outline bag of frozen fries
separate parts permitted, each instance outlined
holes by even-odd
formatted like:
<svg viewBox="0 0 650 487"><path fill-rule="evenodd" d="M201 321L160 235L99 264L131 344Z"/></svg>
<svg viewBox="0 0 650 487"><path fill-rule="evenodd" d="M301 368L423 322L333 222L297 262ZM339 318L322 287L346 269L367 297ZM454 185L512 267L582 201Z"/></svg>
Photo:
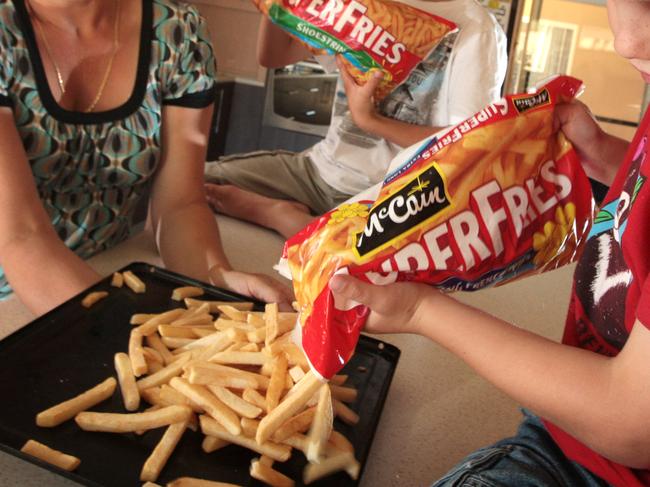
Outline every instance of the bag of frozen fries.
<svg viewBox="0 0 650 487"><path fill-rule="evenodd" d="M383 79L375 93L375 98L379 101L405 80L418 63L427 57L445 36L458 29L453 22L404 4L385 0L253 0L259 10L275 24L300 41L314 54L341 55L348 70L361 85L378 69L383 75Z"/></svg>
<svg viewBox="0 0 650 487"><path fill-rule="evenodd" d="M303 347L314 369L326 379L339 371L352 355L368 310L354 303L337 310L328 282L335 273L347 273L374 284L386 284L398 281L415 281L433 285L445 291L470 291L504 283L528 273L551 270L576 260L589 231L595 207L589 182L573 147L563 134L553 129L553 113L557 102L570 101L582 90L582 81L561 75L531 94L512 95L488 106L467 120L426 140L419 148L407 149L395 158L384 181L369 198L353 199L320 217L286 242L280 269L290 273L299 307Z"/></svg>

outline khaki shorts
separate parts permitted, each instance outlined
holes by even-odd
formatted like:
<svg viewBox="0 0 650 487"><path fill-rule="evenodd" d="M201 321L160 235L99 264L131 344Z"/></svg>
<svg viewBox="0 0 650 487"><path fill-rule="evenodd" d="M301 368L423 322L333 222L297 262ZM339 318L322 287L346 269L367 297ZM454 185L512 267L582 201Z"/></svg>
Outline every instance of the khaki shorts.
<svg viewBox="0 0 650 487"><path fill-rule="evenodd" d="M230 184L246 190L272 198L298 201L308 206L314 214L323 214L348 199L350 195L342 193L329 186L320 176L315 166L305 154L282 151L259 151L255 152L224 157L214 162L206 162L205 167L205 181L219 184Z"/></svg>

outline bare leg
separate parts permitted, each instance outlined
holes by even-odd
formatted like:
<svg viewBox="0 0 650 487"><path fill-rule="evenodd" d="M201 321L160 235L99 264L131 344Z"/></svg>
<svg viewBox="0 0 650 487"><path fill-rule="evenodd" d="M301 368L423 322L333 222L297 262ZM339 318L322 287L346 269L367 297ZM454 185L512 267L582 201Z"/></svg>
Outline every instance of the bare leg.
<svg viewBox="0 0 650 487"><path fill-rule="evenodd" d="M271 198L247 191L232 185L222 185L207 183L205 185L206 196L209 203L216 211L222 214L253 223L272 229L279 233L285 238L291 237L314 219L306 205L298 202Z"/></svg>

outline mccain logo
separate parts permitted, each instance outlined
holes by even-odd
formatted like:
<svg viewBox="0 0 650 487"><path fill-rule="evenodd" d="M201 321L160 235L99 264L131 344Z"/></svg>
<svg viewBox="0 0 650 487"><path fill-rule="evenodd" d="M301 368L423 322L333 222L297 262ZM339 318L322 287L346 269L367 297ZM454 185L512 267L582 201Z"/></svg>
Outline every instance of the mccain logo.
<svg viewBox="0 0 650 487"><path fill-rule="evenodd" d="M521 113L540 106L546 105L550 103L550 95L547 89L545 89L540 92L536 94L518 97L513 97L513 103L517 111Z"/></svg>
<svg viewBox="0 0 650 487"><path fill-rule="evenodd" d="M364 257L383 247L394 239L406 233L450 206L451 202L446 191L445 182L436 165L432 165L418 175L401 189L376 205L370 211L364 231L356 234L355 248L359 257Z"/></svg>

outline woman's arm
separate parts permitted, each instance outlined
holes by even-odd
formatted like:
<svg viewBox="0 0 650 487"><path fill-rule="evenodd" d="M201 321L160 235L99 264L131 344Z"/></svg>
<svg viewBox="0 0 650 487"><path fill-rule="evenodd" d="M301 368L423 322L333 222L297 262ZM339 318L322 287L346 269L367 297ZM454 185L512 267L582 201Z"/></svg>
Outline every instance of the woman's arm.
<svg viewBox="0 0 650 487"><path fill-rule="evenodd" d="M80 258L67 248L57 235L39 198L31 171L10 110L6 108L0 108L0 263L10 284L19 298L36 315L42 314L82 291L100 279L99 275Z"/></svg>
<svg viewBox="0 0 650 487"><path fill-rule="evenodd" d="M258 63L263 66L269 68L274 68L286 66L307 58L311 55L306 48L280 28L273 24L266 16L262 16L259 28L257 44L257 55Z"/></svg>
<svg viewBox="0 0 650 487"><path fill-rule="evenodd" d="M233 271L222 249L217 222L205 199L203 168L212 113L212 107L197 109L166 105L163 109L162 134L162 160L152 190L150 205L150 216L159 250L166 267L180 273L267 301L290 302L291 297L287 288L265 276L247 274Z"/></svg>
<svg viewBox="0 0 650 487"><path fill-rule="evenodd" d="M559 344L505 322L455 300L426 285L401 283L385 286L372 286L350 277L336 276L329 283L339 298L353 299L368 306L372 311L366 327L367 331L377 333L403 332L420 334L431 339L461 358L480 374L517 401L556 424L604 456L631 467L650 468L650 369L647 365L647 358L650 354L650 331L637 322L622 352L614 359L581 349Z"/></svg>

